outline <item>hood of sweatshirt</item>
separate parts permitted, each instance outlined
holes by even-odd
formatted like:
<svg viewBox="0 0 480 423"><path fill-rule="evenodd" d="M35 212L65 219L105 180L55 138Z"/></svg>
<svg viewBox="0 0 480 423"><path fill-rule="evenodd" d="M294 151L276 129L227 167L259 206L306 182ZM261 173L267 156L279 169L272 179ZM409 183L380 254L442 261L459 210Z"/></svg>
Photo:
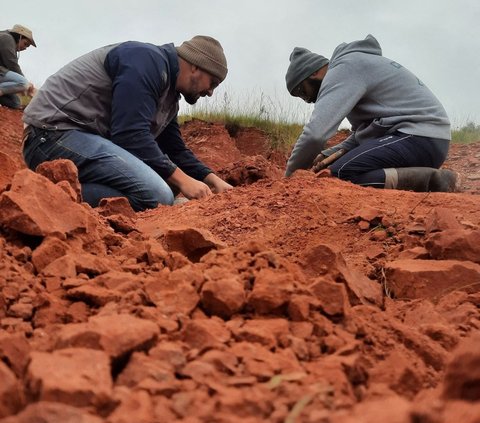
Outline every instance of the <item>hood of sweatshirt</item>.
<svg viewBox="0 0 480 423"><path fill-rule="evenodd" d="M355 41L348 43L343 43L337 46L332 55L330 62L330 67L333 67L335 63L334 62L340 59L344 56L348 54L358 52L367 54L371 54L381 56L382 52L381 48L378 42L375 37L370 34L364 39Z"/></svg>

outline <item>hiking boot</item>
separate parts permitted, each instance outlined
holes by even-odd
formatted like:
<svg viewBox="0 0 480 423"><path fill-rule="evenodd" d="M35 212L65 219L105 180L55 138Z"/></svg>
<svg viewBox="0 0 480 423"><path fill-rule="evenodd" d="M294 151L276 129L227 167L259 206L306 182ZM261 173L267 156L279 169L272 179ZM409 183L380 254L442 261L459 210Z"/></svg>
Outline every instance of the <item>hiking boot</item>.
<svg viewBox="0 0 480 423"><path fill-rule="evenodd" d="M460 174L451 170L447 169L438 169L432 176L429 183L429 191L434 192L461 192L461 181Z"/></svg>
<svg viewBox="0 0 480 423"><path fill-rule="evenodd" d="M461 184L460 176L458 173L448 169L439 169L424 167L406 167L408 168L385 169L386 179L385 188L391 188L401 190L409 190L417 192L459 192Z"/></svg>

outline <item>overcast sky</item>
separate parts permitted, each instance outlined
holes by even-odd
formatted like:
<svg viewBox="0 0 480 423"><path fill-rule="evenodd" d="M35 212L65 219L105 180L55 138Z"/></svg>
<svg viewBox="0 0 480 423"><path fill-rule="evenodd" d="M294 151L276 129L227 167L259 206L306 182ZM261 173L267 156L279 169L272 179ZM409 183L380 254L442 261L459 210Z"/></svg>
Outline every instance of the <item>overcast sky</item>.
<svg viewBox="0 0 480 423"><path fill-rule="evenodd" d="M338 44L364 38L369 32L379 40L385 56L397 61L412 71L431 89L444 105L454 125L464 125L468 120L480 124L480 2L475 0L233 0L23 0L12 4L2 0L4 4L0 16L0 29L6 29L18 22L32 29L38 48L31 48L21 53L20 64L25 74L35 85L40 86L47 77L69 61L80 55L103 45L129 40L145 41L160 44L172 42L177 45L197 34L214 36L222 43L228 60L229 73L226 80L207 102L218 105L226 101L227 105L246 109L264 106L271 113L305 120L309 115L312 105L303 105L301 100L290 97L286 91L284 79L290 53L296 45L304 47L329 58Z"/></svg>

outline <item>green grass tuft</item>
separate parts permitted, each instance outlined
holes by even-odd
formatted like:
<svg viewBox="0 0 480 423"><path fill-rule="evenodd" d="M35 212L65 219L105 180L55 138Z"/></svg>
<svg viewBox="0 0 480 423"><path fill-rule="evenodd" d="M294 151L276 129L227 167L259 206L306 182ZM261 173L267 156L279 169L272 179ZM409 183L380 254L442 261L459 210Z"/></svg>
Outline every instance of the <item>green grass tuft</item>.
<svg viewBox="0 0 480 423"><path fill-rule="evenodd" d="M248 96L246 100L239 96L234 104L228 93L224 91L223 96L218 96L212 99L202 99L195 105L185 107L179 117L180 123L196 118L204 121L224 123L230 132L234 133L237 128L253 127L264 131L270 139L272 149L287 152L298 138L302 131L304 125L298 122L305 122L307 118L306 114L302 115L302 108L294 108L287 110L281 105L285 102L275 101L262 93L259 98L253 94Z"/></svg>
<svg viewBox="0 0 480 423"><path fill-rule="evenodd" d="M245 93L231 97L224 87L213 98L201 99L194 105L188 105L182 109L179 118L180 124L194 118L210 122L219 122L224 124L232 134L236 128L247 127L254 127L264 131L271 140L272 149L287 152L296 141L301 133L305 122L309 119L312 110L308 106L290 98L274 99L262 93L255 92ZM452 128L452 143L470 143L480 141L480 126L467 119L466 125Z"/></svg>
<svg viewBox="0 0 480 423"><path fill-rule="evenodd" d="M480 141L480 125L477 125L473 122L469 121L463 126L452 130L452 142L457 143L471 143L475 142Z"/></svg>

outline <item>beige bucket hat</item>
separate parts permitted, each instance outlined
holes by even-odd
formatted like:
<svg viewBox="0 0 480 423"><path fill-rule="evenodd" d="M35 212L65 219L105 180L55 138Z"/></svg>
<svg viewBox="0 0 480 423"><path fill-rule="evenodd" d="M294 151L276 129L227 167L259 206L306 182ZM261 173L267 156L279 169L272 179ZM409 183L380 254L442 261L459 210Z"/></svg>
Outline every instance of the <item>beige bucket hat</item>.
<svg viewBox="0 0 480 423"><path fill-rule="evenodd" d="M17 33L17 34L21 35L30 40L32 45L36 48L36 44L33 38L33 35L31 30L24 26L17 24L15 24L12 29L9 30L9 32Z"/></svg>

